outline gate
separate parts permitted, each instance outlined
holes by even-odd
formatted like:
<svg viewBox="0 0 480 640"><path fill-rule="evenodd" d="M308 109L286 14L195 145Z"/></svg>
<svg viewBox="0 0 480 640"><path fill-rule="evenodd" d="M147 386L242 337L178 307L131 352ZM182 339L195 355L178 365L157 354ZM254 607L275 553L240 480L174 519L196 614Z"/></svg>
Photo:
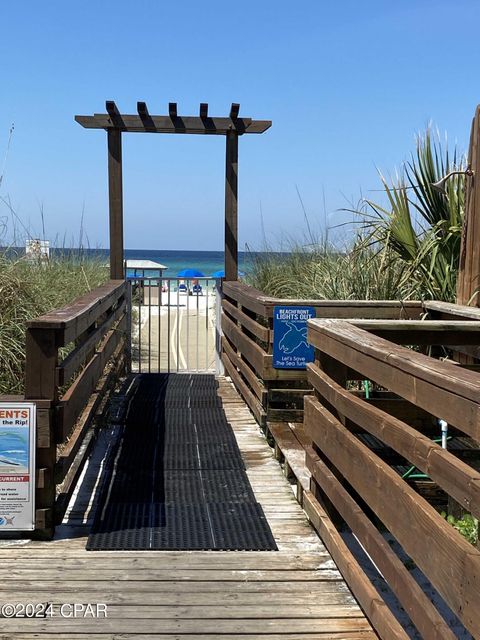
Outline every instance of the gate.
<svg viewBox="0 0 480 640"><path fill-rule="evenodd" d="M138 277L130 277L131 289L131 324L132 370L139 373L172 372L216 372L216 311L220 292L221 280L205 277L192 278Z"/></svg>

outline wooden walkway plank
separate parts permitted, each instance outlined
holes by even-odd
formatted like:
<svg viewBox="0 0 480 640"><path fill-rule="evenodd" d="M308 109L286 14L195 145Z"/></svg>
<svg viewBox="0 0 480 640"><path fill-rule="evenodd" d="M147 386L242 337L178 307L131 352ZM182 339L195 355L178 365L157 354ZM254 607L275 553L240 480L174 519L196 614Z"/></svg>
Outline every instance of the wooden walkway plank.
<svg viewBox="0 0 480 640"><path fill-rule="evenodd" d="M0 543L0 602L50 602L56 605L72 602L108 604L108 618L0 619L0 640L72 640L152 640L159 637L165 640L315 640L373 640L377 637L351 593L321 540L309 523L258 425L230 382L219 378L218 395L222 398L223 408L235 434L256 499L261 504L278 546L278 552L151 551L87 552L85 546L92 520L91 501L97 485L110 434L99 437L74 500L52 542Z"/></svg>

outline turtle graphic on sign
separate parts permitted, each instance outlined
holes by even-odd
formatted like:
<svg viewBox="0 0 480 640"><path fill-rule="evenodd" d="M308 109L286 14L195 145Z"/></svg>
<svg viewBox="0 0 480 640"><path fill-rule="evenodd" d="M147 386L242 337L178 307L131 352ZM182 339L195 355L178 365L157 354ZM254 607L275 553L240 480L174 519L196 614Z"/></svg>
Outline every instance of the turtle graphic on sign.
<svg viewBox="0 0 480 640"><path fill-rule="evenodd" d="M308 362L313 362L314 358L314 349L308 344L307 335L307 320L315 316L315 309L312 307L274 307L274 334L273 367L278 368L305 369Z"/></svg>
<svg viewBox="0 0 480 640"><path fill-rule="evenodd" d="M288 355L302 347L308 348L309 346L307 342L307 327L298 327L290 322L286 322L286 326L290 328L283 336L279 343L279 350Z"/></svg>

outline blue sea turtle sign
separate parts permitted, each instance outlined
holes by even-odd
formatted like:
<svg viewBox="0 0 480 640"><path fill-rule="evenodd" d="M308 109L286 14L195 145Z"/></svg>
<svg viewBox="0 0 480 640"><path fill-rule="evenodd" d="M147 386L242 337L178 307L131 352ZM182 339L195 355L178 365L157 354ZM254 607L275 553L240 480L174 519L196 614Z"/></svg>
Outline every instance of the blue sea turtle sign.
<svg viewBox="0 0 480 640"><path fill-rule="evenodd" d="M274 330L273 363L274 368L305 369L308 362L313 362L314 358L314 349L307 343L307 320L315 317L315 308L306 306L292 307L280 307L274 307Z"/></svg>

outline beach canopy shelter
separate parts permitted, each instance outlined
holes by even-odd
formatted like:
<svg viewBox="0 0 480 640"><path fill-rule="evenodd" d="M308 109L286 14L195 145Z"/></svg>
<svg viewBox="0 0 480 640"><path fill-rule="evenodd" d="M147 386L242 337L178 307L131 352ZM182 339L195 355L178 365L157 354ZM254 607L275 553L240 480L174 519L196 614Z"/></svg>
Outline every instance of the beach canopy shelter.
<svg viewBox="0 0 480 640"><path fill-rule="evenodd" d="M125 261L125 271L126 277L135 278L155 277L160 278L163 276L163 271L169 268L165 265L149 260L138 260L130 259Z"/></svg>
<svg viewBox="0 0 480 640"><path fill-rule="evenodd" d="M124 245L123 232L122 136L125 132L143 133L197 134L226 136L225 207L225 280L238 280L238 140L240 136L251 133L262 134L271 126L271 121L239 117L239 103L232 103L229 115L225 117L213 117L208 114L208 103L200 103L199 116L180 116L177 111L177 103L169 103L168 115L151 115L145 102L137 102L137 114L121 114L114 101L106 101L106 112L88 116L78 115L74 119L83 127L91 129L104 129L107 133L109 198L110 244L110 278L115 279L124 279L123 249Z"/></svg>

